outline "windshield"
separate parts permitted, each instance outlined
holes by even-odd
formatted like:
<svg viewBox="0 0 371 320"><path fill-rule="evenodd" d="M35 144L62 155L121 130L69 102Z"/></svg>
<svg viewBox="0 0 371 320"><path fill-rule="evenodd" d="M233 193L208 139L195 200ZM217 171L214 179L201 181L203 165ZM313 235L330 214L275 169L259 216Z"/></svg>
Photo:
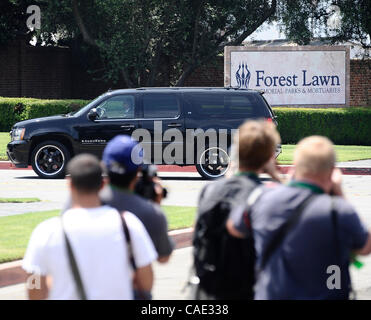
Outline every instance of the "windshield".
<svg viewBox="0 0 371 320"><path fill-rule="evenodd" d="M103 94L101 95L92 101L87 105L83 107L79 110L74 112L69 113L68 115L71 116L80 116L85 113L85 112L89 110L101 100L107 94Z"/></svg>

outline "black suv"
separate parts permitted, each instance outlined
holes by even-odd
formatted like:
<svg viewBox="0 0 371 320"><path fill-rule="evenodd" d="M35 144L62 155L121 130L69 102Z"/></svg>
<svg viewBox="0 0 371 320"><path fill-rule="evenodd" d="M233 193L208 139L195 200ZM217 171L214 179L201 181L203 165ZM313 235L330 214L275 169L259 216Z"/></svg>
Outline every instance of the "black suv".
<svg viewBox="0 0 371 320"><path fill-rule="evenodd" d="M25 167L31 164L34 171L42 178L64 178L66 164L73 155L87 152L101 157L104 148L108 141L118 134L128 134L141 141L149 162L160 164L196 165L198 172L205 178L212 179L222 176L229 167L229 148L233 131L246 119L264 119L276 123L275 115L261 93L257 91L231 88L140 88L110 91L100 96L75 113L28 120L17 123L12 127L11 140L7 147L8 158L18 167ZM197 139L202 132L210 132L210 130L218 133L216 145L211 143L210 137L203 141ZM281 152L278 146L277 155ZM224 144L219 143L223 138Z"/></svg>

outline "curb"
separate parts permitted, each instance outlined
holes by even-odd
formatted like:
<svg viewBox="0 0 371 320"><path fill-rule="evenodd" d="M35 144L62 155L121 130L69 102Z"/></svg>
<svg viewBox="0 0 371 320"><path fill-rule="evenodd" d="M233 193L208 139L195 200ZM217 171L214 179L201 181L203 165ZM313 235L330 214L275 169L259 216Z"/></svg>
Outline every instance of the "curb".
<svg viewBox="0 0 371 320"><path fill-rule="evenodd" d="M27 278L26 274L21 267L21 263L22 259L17 261L0 264L0 288L3 287L7 286L14 285L26 282L26 278Z"/></svg>
<svg viewBox="0 0 371 320"><path fill-rule="evenodd" d="M16 261L0 264L0 288L4 287L18 284L25 283L27 279L27 275L21 267L22 260L18 260ZM175 249L185 248L191 246L192 242L193 228L186 228L188 229L175 230L168 232L169 235L175 243Z"/></svg>
<svg viewBox="0 0 371 320"><path fill-rule="evenodd" d="M195 166L189 166L167 165L157 165L158 172L197 172ZM343 175L371 175L371 167L337 167L342 171ZM26 168L17 168L9 161L0 161L0 170L32 170L32 167L30 166ZM279 169L282 174L287 174L293 166L291 165L278 165Z"/></svg>
<svg viewBox="0 0 371 320"><path fill-rule="evenodd" d="M20 170L32 170L32 167L30 166L26 168L17 168L9 161L0 161L0 170L9 170L13 169Z"/></svg>
<svg viewBox="0 0 371 320"><path fill-rule="evenodd" d="M371 167L336 167L340 169L343 175L371 175ZM293 166L292 165L288 165L282 166L284 165L279 165L279 169L282 175L283 174L287 174Z"/></svg>

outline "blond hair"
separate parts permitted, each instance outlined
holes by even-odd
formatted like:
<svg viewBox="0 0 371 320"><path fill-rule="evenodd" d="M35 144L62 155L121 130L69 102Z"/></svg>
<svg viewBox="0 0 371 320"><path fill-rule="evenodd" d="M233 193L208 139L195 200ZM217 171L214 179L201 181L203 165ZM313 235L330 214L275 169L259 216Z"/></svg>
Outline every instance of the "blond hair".
<svg viewBox="0 0 371 320"><path fill-rule="evenodd" d="M250 170L258 170L271 158L275 151L277 146L280 142L280 136L274 124L263 120L257 121L248 120L239 127L238 133L235 137L235 144L238 145L238 153L239 167Z"/></svg>
<svg viewBox="0 0 371 320"><path fill-rule="evenodd" d="M326 173L330 173L333 169L335 165L336 157L334 148L332 142L328 138L320 136L311 136L301 140L298 144L295 150L294 155L294 160L295 170L296 174L303 176L318 176Z"/></svg>

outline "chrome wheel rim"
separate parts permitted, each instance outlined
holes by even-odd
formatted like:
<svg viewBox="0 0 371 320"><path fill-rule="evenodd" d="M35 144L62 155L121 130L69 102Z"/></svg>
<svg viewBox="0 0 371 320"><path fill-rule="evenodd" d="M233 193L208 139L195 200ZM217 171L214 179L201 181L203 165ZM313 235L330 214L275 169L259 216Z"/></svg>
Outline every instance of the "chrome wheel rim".
<svg viewBox="0 0 371 320"><path fill-rule="evenodd" d="M230 158L228 154L224 150L217 147L213 147L208 149L203 152L200 158L200 167L203 173L207 176L211 178L217 178L222 176L226 173L229 168L230 164Z"/></svg>
<svg viewBox="0 0 371 320"><path fill-rule="evenodd" d="M51 176L56 175L62 171L64 167L65 159L64 153L61 150L61 149L53 145L46 145L39 149L35 156L35 164L38 171L47 176Z"/></svg>

